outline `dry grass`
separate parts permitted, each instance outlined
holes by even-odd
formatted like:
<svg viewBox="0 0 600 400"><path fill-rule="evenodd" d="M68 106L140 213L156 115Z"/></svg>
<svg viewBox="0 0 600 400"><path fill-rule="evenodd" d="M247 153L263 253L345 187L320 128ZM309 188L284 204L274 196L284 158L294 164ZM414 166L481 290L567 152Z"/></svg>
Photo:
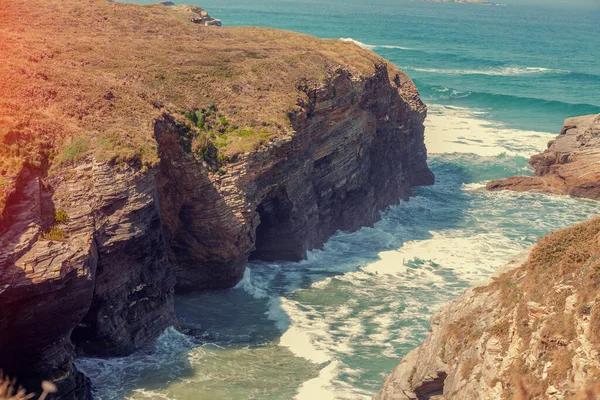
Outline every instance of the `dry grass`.
<svg viewBox="0 0 600 400"><path fill-rule="evenodd" d="M27 394L23 388L16 386L16 380L4 375L0 369L0 400L24 400L31 399L35 394Z"/></svg>
<svg viewBox="0 0 600 400"><path fill-rule="evenodd" d="M550 385L558 387L572 379L574 348L580 345L577 338L576 318L590 318L590 331L587 338L600 353L600 217L559 231L542 238L534 248L527 262L521 267L500 275L490 285L476 289L477 293L490 292L499 292L503 318L488 327L478 324L482 311L477 309L448 326L443 339L444 360L453 360L461 357L464 351L472 347L476 339L485 334L499 338L503 348L507 351L509 344L509 336L512 323L526 354L534 333L541 342L542 351L535 354L536 360L532 365L526 365L522 359L517 359L505 375L497 378L505 383L507 399L523 399L544 398L546 390ZM476 360L468 359L460 364L460 373L463 378L472 373ZM566 297L577 294L574 311L566 308ZM592 381L600 378L600 372L587 369L586 376ZM546 362L551 362L546 381L540 378ZM584 398L598 388L589 388L576 398ZM534 310L540 310L530 316L529 302L536 303Z"/></svg>
<svg viewBox="0 0 600 400"><path fill-rule="evenodd" d="M189 16L162 5L144 6L108 2L104 0L14 0L0 4L0 193L0 213L3 208L4 194L10 190L11 183L24 164L46 169L45 160L55 164L76 162L92 152L97 159L117 161L135 161L148 166L157 162L157 147L153 134L153 120L162 112L178 113L218 105L219 112L230 124L254 131L249 137L231 135L226 141L227 154L252 150L268 137L290 131L289 113L298 109L299 85L315 85L331 76L338 67L344 66L357 78L373 74L374 65L385 61L373 53L341 41L323 40L295 33L262 28L204 27L189 22Z"/></svg>

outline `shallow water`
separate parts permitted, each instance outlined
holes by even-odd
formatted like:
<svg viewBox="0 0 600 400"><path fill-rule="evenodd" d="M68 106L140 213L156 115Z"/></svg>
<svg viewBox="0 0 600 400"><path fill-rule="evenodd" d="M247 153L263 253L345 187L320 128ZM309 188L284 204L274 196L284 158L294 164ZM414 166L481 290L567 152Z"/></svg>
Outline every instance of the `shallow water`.
<svg viewBox="0 0 600 400"><path fill-rule="evenodd" d="M500 267L548 232L586 219L600 211L599 203L563 197L523 193L488 193L483 188L486 181L516 174L529 174L528 156L544 149L561 126L563 117L600 111L600 72L595 55L600 54L599 31L597 10L581 12L545 9L400 2L380 0L367 6L355 0L306 1L244 0L222 1L206 0L201 5L229 25L261 25L290 29L331 38L353 38L404 68L415 80L430 108L425 138L437 184L414 190L415 197L387 209L376 226L351 233L337 233L322 249L310 252L307 260L296 263L251 262L243 281L234 289L219 292L192 294L176 298L176 308L182 324L194 332L189 337L169 328L155 345L131 356L117 359L78 359L78 366L92 378L99 399L369 399L403 356L426 337L430 316L473 284L487 279Z"/></svg>

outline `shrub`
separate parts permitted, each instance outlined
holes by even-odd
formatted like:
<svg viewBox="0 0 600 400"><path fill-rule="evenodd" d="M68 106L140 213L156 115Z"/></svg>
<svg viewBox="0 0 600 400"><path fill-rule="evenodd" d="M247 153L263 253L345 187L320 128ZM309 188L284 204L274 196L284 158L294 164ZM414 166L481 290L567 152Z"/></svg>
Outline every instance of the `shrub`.
<svg viewBox="0 0 600 400"><path fill-rule="evenodd" d="M42 239L52 241L66 241L67 237L67 233L58 227L52 226L49 231L42 234Z"/></svg>
<svg viewBox="0 0 600 400"><path fill-rule="evenodd" d="M198 120L198 116L197 116L195 111L191 110L192 111L188 111L185 113L185 117L189 120L195 125L197 124Z"/></svg>
<svg viewBox="0 0 600 400"><path fill-rule="evenodd" d="M80 160L85 157L90 147L88 141L83 138L79 137L71 140L71 142L66 146L58 157L58 161L61 163L74 163Z"/></svg>
<svg viewBox="0 0 600 400"><path fill-rule="evenodd" d="M199 129L204 130L205 128L206 117L202 112L198 118L196 125Z"/></svg>
<svg viewBox="0 0 600 400"><path fill-rule="evenodd" d="M240 130L236 132L239 137L246 137L253 136L254 134L253 130Z"/></svg>
<svg viewBox="0 0 600 400"><path fill-rule="evenodd" d="M68 220L68 216L66 212L64 210L60 209L56 211L55 216L55 222L63 224L67 222Z"/></svg>

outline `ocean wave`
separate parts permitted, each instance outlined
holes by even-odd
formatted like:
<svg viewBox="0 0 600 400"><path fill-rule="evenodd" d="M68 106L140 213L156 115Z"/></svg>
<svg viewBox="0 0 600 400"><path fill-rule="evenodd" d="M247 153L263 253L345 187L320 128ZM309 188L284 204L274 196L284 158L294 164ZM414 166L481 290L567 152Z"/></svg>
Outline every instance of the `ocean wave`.
<svg viewBox="0 0 600 400"><path fill-rule="evenodd" d="M568 74L572 72L565 70L553 69L541 67L523 67L515 66L495 68L485 69L447 69L423 68L407 66L403 69L415 71L451 75L477 75L500 76L516 76L529 75L552 74Z"/></svg>
<svg viewBox="0 0 600 400"><path fill-rule="evenodd" d="M394 45L374 45L366 44L351 38L340 38L339 40L343 41L344 42L352 43L360 47L365 49L372 50L379 48L389 49L408 50L414 50L411 48L402 46Z"/></svg>
<svg viewBox="0 0 600 400"><path fill-rule="evenodd" d="M540 110L552 113L557 113L561 115L582 115L600 113L600 106L584 103L569 103L556 100L550 100L541 98L521 97L507 94L470 91L463 91L447 87L421 85L420 93L425 100L442 101L447 101L462 100L464 104L470 105L473 104L480 108L499 110L507 108L527 110L531 113Z"/></svg>

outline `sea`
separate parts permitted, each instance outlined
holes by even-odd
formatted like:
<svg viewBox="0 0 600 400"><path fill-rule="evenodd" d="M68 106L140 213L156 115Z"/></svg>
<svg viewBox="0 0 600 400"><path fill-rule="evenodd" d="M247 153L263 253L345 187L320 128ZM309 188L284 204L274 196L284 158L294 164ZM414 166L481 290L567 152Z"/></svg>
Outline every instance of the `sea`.
<svg viewBox="0 0 600 400"><path fill-rule="evenodd" d="M564 118L600 112L600 4L584 8L523 5L493 6L389 0L203 0L199 5L228 26L262 26L296 31L324 38L348 41L376 52L403 69L415 82L429 110L425 128L430 167L436 175L436 185L414 189L414 197L381 211L381 220L372 227L335 234L322 249L310 251L306 260L298 262L251 262L241 282L231 290L177 296L175 304L179 318L188 335L169 327L155 343L128 357L107 359L77 358L77 366L92 379L97 399L318 400L370 399L380 388L384 379L410 350L419 345L428 334L430 317L472 285L488 281L498 269L548 233L599 214L599 202L553 195L484 191L485 183L491 179L532 174L527 158L543 150L561 128Z"/></svg>

